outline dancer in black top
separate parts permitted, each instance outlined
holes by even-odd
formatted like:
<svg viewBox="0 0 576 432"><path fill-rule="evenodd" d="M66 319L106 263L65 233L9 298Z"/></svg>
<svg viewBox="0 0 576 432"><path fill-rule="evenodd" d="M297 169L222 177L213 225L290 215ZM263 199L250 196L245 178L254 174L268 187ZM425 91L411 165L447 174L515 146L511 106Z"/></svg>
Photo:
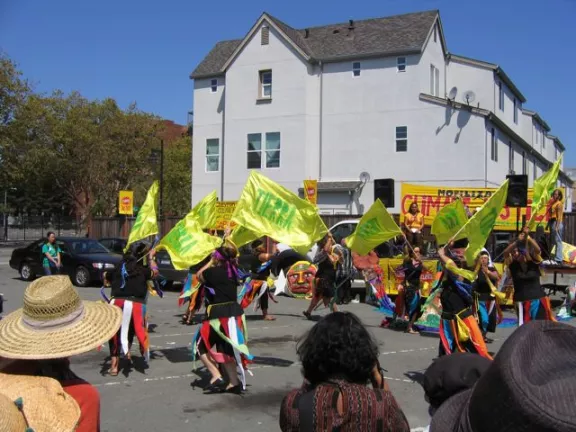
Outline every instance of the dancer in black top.
<svg viewBox="0 0 576 432"><path fill-rule="evenodd" d="M404 273L404 279L403 284L399 288L401 291L398 296L394 318L408 316L408 324L406 332L412 334L419 334L413 327L420 314L421 307L420 302L421 298L420 293L420 278L424 268L420 253L420 248L416 247L412 249L407 247L405 250L406 253L403 265Z"/></svg>
<svg viewBox="0 0 576 432"><path fill-rule="evenodd" d="M502 313L497 299L494 295L492 290L498 283L499 275L495 267L490 265L490 259L488 251L482 251L478 256L476 268L477 272L477 277L473 284L473 310L475 314L485 341L487 341L486 336L488 332L494 333L496 330L497 322Z"/></svg>
<svg viewBox="0 0 576 432"><path fill-rule="evenodd" d="M311 319L311 314L315 309L321 299L326 307L331 306L331 312L339 311L337 307L331 300L334 296L336 275L336 266L338 262L338 256L332 252L334 244L334 240L330 234L328 234L318 242L318 253L314 260L314 264L318 266L313 295L309 308L303 313L306 318Z"/></svg>

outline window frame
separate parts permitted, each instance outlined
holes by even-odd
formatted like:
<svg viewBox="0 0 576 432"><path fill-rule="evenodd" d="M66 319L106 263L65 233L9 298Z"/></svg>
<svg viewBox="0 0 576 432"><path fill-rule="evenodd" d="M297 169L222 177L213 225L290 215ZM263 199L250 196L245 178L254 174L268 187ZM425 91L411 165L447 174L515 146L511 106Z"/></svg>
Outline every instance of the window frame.
<svg viewBox="0 0 576 432"><path fill-rule="evenodd" d="M401 126L396 126L395 129L394 140L395 138L395 152L400 153L398 152L407 153L408 149L408 127L407 125L403 125ZM399 129L404 127L405 131L405 137L398 137ZM404 141L404 150L399 150L399 142L401 142Z"/></svg>
<svg viewBox="0 0 576 432"><path fill-rule="evenodd" d="M359 77L361 74L361 62L353 62L352 65L352 69L353 77ZM357 64L357 68L356 66Z"/></svg>
<svg viewBox="0 0 576 432"><path fill-rule="evenodd" d="M515 172L514 165L514 153L515 153L512 141L509 141L509 171L510 173Z"/></svg>
<svg viewBox="0 0 576 432"><path fill-rule="evenodd" d="M218 138L206 138L205 147L206 150L205 155L205 173L212 173L219 172L221 168L221 152L220 139ZM209 154L208 151L209 141L216 141L218 145L218 152L216 153ZM208 160L209 157L217 157L217 167L214 171L209 169Z"/></svg>
<svg viewBox="0 0 576 432"><path fill-rule="evenodd" d="M504 112L504 90L503 85L501 81L498 82L499 98L499 109Z"/></svg>
<svg viewBox="0 0 576 432"><path fill-rule="evenodd" d="M261 27L261 45L264 46L269 45L270 28L266 25L265 25Z"/></svg>
<svg viewBox="0 0 576 432"><path fill-rule="evenodd" d="M247 164L246 166L248 170L277 169L281 169L281 132L277 131L269 132L251 133L247 133L247 146L246 150L247 154ZM268 136L272 134L278 134L278 148L274 149L268 148ZM259 155L260 161L259 167L250 167L249 165L250 161L249 156L250 153L255 153ZM250 143L250 136L259 136L260 148L256 150L251 150L249 145ZM270 166L268 162L268 154L273 152L278 152L278 166Z"/></svg>
<svg viewBox="0 0 576 432"><path fill-rule="evenodd" d="M212 80L211 78L210 87L211 93L217 93L218 87L218 78L213 78Z"/></svg>
<svg viewBox="0 0 576 432"><path fill-rule="evenodd" d="M533 182L537 180L537 174L536 163L536 159L534 158L532 159L533 175Z"/></svg>
<svg viewBox="0 0 576 432"><path fill-rule="evenodd" d="M263 99L268 100L272 99L273 83L273 78L272 69L265 69L259 71L259 99ZM270 82L265 84L265 75L270 74ZM265 88L269 86L269 95L265 95Z"/></svg>
<svg viewBox="0 0 576 432"><path fill-rule="evenodd" d="M527 175L527 162L526 153L524 150L522 153L522 175Z"/></svg>
<svg viewBox="0 0 576 432"><path fill-rule="evenodd" d="M436 97L440 97L440 91L439 93L440 85L440 81L439 70L434 64L430 64L430 70L429 68L430 78L430 93L431 95Z"/></svg>
<svg viewBox="0 0 576 432"><path fill-rule="evenodd" d="M518 124L518 111L517 100L515 97L513 100L513 120L515 124Z"/></svg>
<svg viewBox="0 0 576 432"><path fill-rule="evenodd" d="M397 69L397 73L405 73L407 70L407 57L405 56L401 56L396 58L397 62L396 61ZM403 59L403 61L399 61L402 59Z"/></svg>

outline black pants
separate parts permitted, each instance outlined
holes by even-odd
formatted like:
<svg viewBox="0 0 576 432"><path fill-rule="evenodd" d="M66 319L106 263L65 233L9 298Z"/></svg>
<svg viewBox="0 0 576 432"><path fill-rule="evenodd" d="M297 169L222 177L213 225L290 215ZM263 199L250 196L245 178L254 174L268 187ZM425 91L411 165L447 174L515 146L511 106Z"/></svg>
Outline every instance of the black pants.
<svg viewBox="0 0 576 432"><path fill-rule="evenodd" d="M336 281L336 287L338 287L337 291L336 296L340 304L350 302L351 298L351 279L341 279Z"/></svg>
<svg viewBox="0 0 576 432"><path fill-rule="evenodd" d="M261 310L266 311L268 310L269 304L269 288L266 288L266 292L263 293L259 300L260 303L259 303Z"/></svg>

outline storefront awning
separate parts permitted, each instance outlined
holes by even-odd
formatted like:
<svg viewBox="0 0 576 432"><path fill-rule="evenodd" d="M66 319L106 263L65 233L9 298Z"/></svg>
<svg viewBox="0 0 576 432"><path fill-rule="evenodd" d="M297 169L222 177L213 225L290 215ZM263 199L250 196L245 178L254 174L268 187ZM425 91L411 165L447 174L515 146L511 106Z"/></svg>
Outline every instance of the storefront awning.
<svg viewBox="0 0 576 432"><path fill-rule="evenodd" d="M333 192L349 192L354 190L361 185L361 181L322 181L318 183L318 192L326 192L324 193ZM304 187L299 188L299 192L304 192Z"/></svg>

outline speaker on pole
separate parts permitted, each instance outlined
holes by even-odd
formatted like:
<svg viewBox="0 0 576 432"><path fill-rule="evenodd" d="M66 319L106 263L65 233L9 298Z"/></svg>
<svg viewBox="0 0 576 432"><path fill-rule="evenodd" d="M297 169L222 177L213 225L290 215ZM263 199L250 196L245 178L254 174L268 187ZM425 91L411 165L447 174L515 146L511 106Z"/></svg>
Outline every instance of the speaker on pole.
<svg viewBox="0 0 576 432"><path fill-rule="evenodd" d="M386 208L393 208L395 204L395 184L394 179L374 179L374 201L380 199Z"/></svg>
<svg viewBox="0 0 576 432"><path fill-rule="evenodd" d="M528 201L528 179L527 175L507 175L507 179L509 180L508 191L506 203L507 207L527 207Z"/></svg>

